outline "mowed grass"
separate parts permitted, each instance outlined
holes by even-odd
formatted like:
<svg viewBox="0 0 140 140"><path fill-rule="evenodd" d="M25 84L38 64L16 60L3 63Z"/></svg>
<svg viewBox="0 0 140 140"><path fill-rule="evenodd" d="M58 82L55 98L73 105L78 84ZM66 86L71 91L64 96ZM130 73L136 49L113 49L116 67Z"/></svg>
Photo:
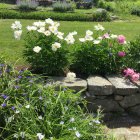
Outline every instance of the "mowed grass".
<svg viewBox="0 0 140 140"><path fill-rule="evenodd" d="M11 24L16 20L10 20L4 19L6 20L0 20L0 55L5 55L7 59L7 61L9 61L12 63L16 63L16 65L22 65L27 64L24 60L23 55L22 57L22 52L24 48L24 40L26 32L26 27L27 25L31 25L34 21L35 20L20 20L23 26L23 35L20 41L15 40L13 36L13 32L10 27L11 27ZM126 36L128 41L134 40L136 36L140 34L140 22L128 22L130 23L124 22L103 22L99 24L102 24L105 27L107 32L110 31L114 34L122 34ZM98 24L99 23L93 22L73 22L61 21L60 24L61 22L60 30L64 32L66 34L71 31L78 31L77 40L79 36L80 37L84 36L87 29L95 31L94 30L94 25Z"/></svg>

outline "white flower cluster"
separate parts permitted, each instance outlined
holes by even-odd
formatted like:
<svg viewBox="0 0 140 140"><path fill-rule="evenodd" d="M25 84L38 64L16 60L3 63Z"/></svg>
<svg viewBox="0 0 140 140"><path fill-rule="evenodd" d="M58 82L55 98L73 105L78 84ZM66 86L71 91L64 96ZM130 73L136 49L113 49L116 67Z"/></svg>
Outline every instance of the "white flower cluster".
<svg viewBox="0 0 140 140"><path fill-rule="evenodd" d="M64 33L60 32L58 29L58 28L60 25L60 23L56 22L55 22L51 19L49 18L44 21L42 21L34 22L32 26L27 26L27 30L30 32L32 31L36 31L43 34L48 37L49 36L53 34L54 35L59 39L61 40L65 40L67 43L68 44L74 44L75 41L74 36L75 35L77 35L77 32L76 31L69 33L64 39ZM55 42L50 46L52 47L52 51L55 51L53 52L57 51L57 49L61 48L61 44L57 42ZM33 49L34 52L38 53L43 49L39 46L35 46Z"/></svg>
<svg viewBox="0 0 140 140"><path fill-rule="evenodd" d="M87 29L86 34L84 38L79 38L79 41L83 43L87 41L93 41L93 44L97 45L98 43L99 45L103 38L104 39L111 39L109 38L114 39L115 39L119 36L113 34L109 35L110 34L106 33L102 36L96 37L96 39L95 39L92 37L93 33L92 31L88 30ZM96 31L104 31L105 29L102 25L98 24L99 25L95 25L94 28Z"/></svg>
<svg viewBox="0 0 140 140"><path fill-rule="evenodd" d="M66 76L66 77L68 81L69 82L73 82L76 77L76 74L72 72L68 72Z"/></svg>
<svg viewBox="0 0 140 140"><path fill-rule="evenodd" d="M11 26L11 27L14 31L14 35L15 39L20 40L22 33L22 26L20 22L21 21L15 21Z"/></svg>

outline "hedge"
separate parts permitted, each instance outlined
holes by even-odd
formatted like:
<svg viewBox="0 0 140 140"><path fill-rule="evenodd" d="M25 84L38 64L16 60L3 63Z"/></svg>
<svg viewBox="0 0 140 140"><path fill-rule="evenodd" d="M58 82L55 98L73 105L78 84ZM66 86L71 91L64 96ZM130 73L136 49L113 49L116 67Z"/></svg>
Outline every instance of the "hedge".
<svg viewBox="0 0 140 140"><path fill-rule="evenodd" d="M106 15L99 13L87 14L89 15L78 13L61 13L48 11L50 12L46 11L38 11L26 12L22 12L15 10L1 9L0 12L0 18L5 19L34 19L39 20L37 19L43 20L47 18L52 18L53 20L70 21L110 21L110 17L107 13Z"/></svg>

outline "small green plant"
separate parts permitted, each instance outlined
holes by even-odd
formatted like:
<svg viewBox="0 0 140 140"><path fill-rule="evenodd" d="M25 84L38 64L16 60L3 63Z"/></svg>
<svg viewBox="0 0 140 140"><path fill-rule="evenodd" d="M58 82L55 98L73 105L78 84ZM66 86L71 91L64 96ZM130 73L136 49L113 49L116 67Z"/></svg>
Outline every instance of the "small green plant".
<svg viewBox="0 0 140 140"><path fill-rule="evenodd" d="M19 10L24 11L29 11L36 10L38 5L38 3L34 0L20 0L17 4L17 5L19 9Z"/></svg>
<svg viewBox="0 0 140 140"><path fill-rule="evenodd" d="M74 7L73 7L72 3L70 3L58 1L59 2L54 3L53 6L53 10L56 11L61 12L74 11Z"/></svg>
<svg viewBox="0 0 140 140"><path fill-rule="evenodd" d="M38 140L47 139L56 139L60 140L73 139L78 140L91 139L100 140L105 139L109 139L109 136L104 133L102 124L101 124L100 120L101 116L99 111L96 116L92 114L87 114L85 107L86 107L86 103L82 97L80 96L80 92L76 94L73 94L73 91L63 87L60 87L60 90L56 91L55 89L55 85L51 83L45 82L44 78L36 75L32 75L31 71L25 70L20 71L11 71L13 74L10 80L8 85L0 94L0 137L2 140L7 139L7 140L20 139L40 139ZM1 77L2 79L6 77Z"/></svg>
<svg viewBox="0 0 140 140"><path fill-rule="evenodd" d="M133 7L131 11L131 14L135 15L140 16L140 6L138 7Z"/></svg>

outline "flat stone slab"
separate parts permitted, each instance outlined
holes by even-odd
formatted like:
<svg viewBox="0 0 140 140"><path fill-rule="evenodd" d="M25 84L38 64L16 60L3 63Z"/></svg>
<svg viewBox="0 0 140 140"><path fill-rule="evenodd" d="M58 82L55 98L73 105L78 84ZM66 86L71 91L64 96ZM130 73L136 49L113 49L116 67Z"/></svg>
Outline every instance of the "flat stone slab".
<svg viewBox="0 0 140 140"><path fill-rule="evenodd" d="M92 101L92 103L88 103L87 107L89 110L90 111L96 112L99 107L101 107L101 110L104 112L123 112L124 110L124 109L120 107L120 106L117 102L112 99L102 99L104 100L100 99L95 99L97 100Z"/></svg>
<svg viewBox="0 0 140 140"><path fill-rule="evenodd" d="M137 86L136 86L128 80L125 79L119 76L106 76L108 80L112 83L113 86L114 84L115 90L115 94L122 95L129 95L137 93L139 89L138 88Z"/></svg>
<svg viewBox="0 0 140 140"><path fill-rule="evenodd" d="M91 76L87 79L88 87L88 91L92 96L92 94L95 95L109 95L113 94L114 88L112 84L107 80L104 78L100 76Z"/></svg>
<svg viewBox="0 0 140 140"><path fill-rule="evenodd" d="M138 85L139 91L140 89L140 81L138 81L134 83L137 87Z"/></svg>
<svg viewBox="0 0 140 140"><path fill-rule="evenodd" d="M134 106L138 104L140 104L140 93L136 93L138 94L134 94L129 96L125 96L123 100L119 102L122 107L124 108L128 108Z"/></svg>
<svg viewBox="0 0 140 140"><path fill-rule="evenodd" d="M53 83L59 85L67 87L76 91L86 90L87 88L87 84L86 80L85 80L78 78L74 78L76 79L72 82L69 82L67 78L65 77L50 77L51 80L52 78Z"/></svg>

